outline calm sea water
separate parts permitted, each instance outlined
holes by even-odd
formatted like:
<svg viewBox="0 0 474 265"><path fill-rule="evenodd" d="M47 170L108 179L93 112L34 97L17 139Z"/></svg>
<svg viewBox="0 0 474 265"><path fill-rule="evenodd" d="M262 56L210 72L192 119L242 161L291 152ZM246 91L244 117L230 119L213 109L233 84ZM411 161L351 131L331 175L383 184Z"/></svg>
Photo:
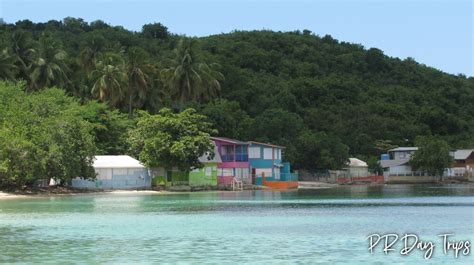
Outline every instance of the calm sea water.
<svg viewBox="0 0 474 265"><path fill-rule="evenodd" d="M378 187L350 186L329 189L276 192L262 191L190 193L184 194L104 194L24 199L0 200L0 263L64 264L69 263L194 263L298 263L307 264L318 263L341 264L393 263L398 264L474 264L474 254L454 258L453 254L444 255L442 248L442 239L436 235L443 233L454 233L453 240L469 240L474 243L474 186L450 185L391 185ZM366 236L375 233L417 233L421 240L432 240L435 245L434 255L429 261L423 260L423 251L414 251L407 256L400 256L401 242L395 245L397 252L385 255L379 246L372 255L367 251L368 243Z"/></svg>

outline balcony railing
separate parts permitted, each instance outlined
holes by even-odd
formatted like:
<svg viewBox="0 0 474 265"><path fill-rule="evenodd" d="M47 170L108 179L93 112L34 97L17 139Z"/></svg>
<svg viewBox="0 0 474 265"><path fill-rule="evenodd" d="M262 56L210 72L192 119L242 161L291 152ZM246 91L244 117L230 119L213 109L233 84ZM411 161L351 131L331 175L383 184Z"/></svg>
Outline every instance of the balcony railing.
<svg viewBox="0 0 474 265"><path fill-rule="evenodd" d="M235 161L240 162L247 162L248 160L248 155L246 154L236 154L235 159Z"/></svg>
<svg viewBox="0 0 474 265"><path fill-rule="evenodd" d="M223 162L234 162L232 161L241 162L247 162L248 160L248 155L246 154L235 154L235 157L234 154L228 154L226 155L221 155L221 158Z"/></svg>
<svg viewBox="0 0 474 265"><path fill-rule="evenodd" d="M280 181L298 181L298 173L280 173Z"/></svg>

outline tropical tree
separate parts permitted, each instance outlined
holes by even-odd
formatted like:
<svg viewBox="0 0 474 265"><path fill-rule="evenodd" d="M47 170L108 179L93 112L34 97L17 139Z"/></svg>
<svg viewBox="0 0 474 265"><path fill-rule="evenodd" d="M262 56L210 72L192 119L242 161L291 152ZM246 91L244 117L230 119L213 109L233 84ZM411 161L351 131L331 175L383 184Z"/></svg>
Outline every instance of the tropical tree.
<svg viewBox="0 0 474 265"><path fill-rule="evenodd" d="M92 74L95 81L91 91L93 95L103 102L107 102L111 108L119 105L125 96L125 90L127 81L127 77L123 60L119 54L107 53L103 59L97 63L97 67Z"/></svg>
<svg viewBox="0 0 474 265"><path fill-rule="evenodd" d="M29 73L30 67L33 63L35 59L36 52L35 45L36 44L32 39L29 32L22 30L17 30L12 33L11 38L11 52L15 55L16 59L15 63L19 71L20 78L21 78L27 81L29 80Z"/></svg>
<svg viewBox="0 0 474 265"><path fill-rule="evenodd" d="M94 70L96 62L101 55L101 52L105 46L106 40L102 35L95 34L87 37L83 46L84 46L80 52L78 58L78 62L82 67L86 75L88 75Z"/></svg>
<svg viewBox="0 0 474 265"><path fill-rule="evenodd" d="M143 112L138 120L136 128L130 131L129 136L129 141L131 148L131 153L136 156L148 166L153 167L162 166L167 169L176 167L183 171L188 171L192 168L202 168L203 164L197 159L202 155L208 152L213 156L214 149L209 135L217 133L207 121L205 115L197 114L194 109L187 109L177 114L172 112L170 109L165 108L160 111L158 115L153 115Z"/></svg>
<svg viewBox="0 0 474 265"><path fill-rule="evenodd" d="M215 69L218 65L213 63L209 65L203 62L199 62L198 56L195 52L195 40L187 38L182 38L174 52L176 56L171 60L167 61L168 67L162 70L162 74L171 89L173 98L179 102L180 108L182 108L184 102L195 100L208 99L218 95L220 91L220 85L219 80L223 80L223 75Z"/></svg>
<svg viewBox="0 0 474 265"><path fill-rule="evenodd" d="M15 64L16 60L14 56L9 53L7 49L3 49L5 50L0 51L0 79L6 79L13 80L15 77L15 72L17 68Z"/></svg>
<svg viewBox="0 0 474 265"><path fill-rule="evenodd" d="M136 47L129 50L128 53L127 78L128 76L128 104L129 118L132 118L133 114L134 99L140 100L144 100L146 96L148 87L150 86L151 79L147 73L153 72L153 67L148 61L149 56L146 51L140 48Z"/></svg>
<svg viewBox="0 0 474 265"><path fill-rule="evenodd" d="M420 136L415 139L415 143L419 148L413 155L411 159L410 163L416 170L420 170L425 171L430 175L442 177L444 170L452 166L453 160L452 156L449 154L450 148L448 144L443 140L435 137L429 136L424 137Z"/></svg>
<svg viewBox="0 0 474 265"><path fill-rule="evenodd" d="M39 41L39 45L37 57L31 66L29 90L38 90L42 88L56 85L61 86L65 84L68 80L67 74L68 68L65 62L66 56L66 52L60 48L58 43L48 36L42 36Z"/></svg>

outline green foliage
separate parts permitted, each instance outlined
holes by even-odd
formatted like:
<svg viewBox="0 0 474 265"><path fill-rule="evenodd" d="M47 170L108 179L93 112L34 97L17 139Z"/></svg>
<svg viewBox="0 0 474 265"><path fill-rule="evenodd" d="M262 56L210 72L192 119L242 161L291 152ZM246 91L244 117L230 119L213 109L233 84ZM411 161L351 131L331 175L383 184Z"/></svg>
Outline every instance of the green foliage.
<svg viewBox="0 0 474 265"><path fill-rule="evenodd" d="M238 102L225 100L215 100L217 101L207 104L201 111L201 113L208 117L210 123L214 125L214 128L218 131L220 135L224 135L227 137L235 139L246 139L250 137L248 135L251 128L253 121L246 112L242 110Z"/></svg>
<svg viewBox="0 0 474 265"><path fill-rule="evenodd" d="M349 154L349 148L340 141L337 137L329 135L323 132L318 133L314 133L310 131L305 131L298 139L298 158L295 162L295 166L307 169L338 169L345 165L348 160Z"/></svg>
<svg viewBox="0 0 474 265"><path fill-rule="evenodd" d="M180 41L174 52L175 52L174 58L167 62L168 66L162 70L162 76L166 81L171 90L172 96L182 106L185 102L194 100L203 101L209 100L219 95L221 87L220 83L225 77L218 71L215 69L220 66L216 64L209 64L199 61L199 58L196 52L196 40L187 38L180 39Z"/></svg>
<svg viewBox="0 0 474 265"><path fill-rule="evenodd" d="M92 125L77 115L79 104L73 99L64 95L64 91L53 88L36 93L27 95L22 90L22 84L0 82L0 101L2 105L0 112L0 186L18 186L29 185L40 179L51 179L59 180L65 183L76 177L89 178L94 178L95 174L91 165L93 157L96 151L92 130Z"/></svg>
<svg viewBox="0 0 474 265"><path fill-rule="evenodd" d="M24 79L30 87L46 87L58 84L69 94L80 98L83 104L94 98L105 102L113 109L133 113L133 109L141 109L156 114L161 108L176 106L180 109L191 106L207 116L222 136L246 140L267 141L286 146L285 157L300 168L337 168L345 156L377 157L392 146L413 145L417 136L436 135L454 148L474 148L474 78L451 75L418 63L411 58L403 60L386 56L381 50L336 40L328 35L320 37L307 30L291 32L255 31L238 31L199 38L188 38L169 33L167 28L159 23L144 25L141 33L128 31L122 27L109 25L101 21L86 23L82 19L69 17L61 21L50 21L46 23L34 23L26 19L13 24L0 25L0 43L7 52L0 57L0 73L5 77L13 73L15 79ZM121 139L115 146L111 139L120 139L122 134L111 131L123 129L121 118L99 119L99 124L106 123L107 138L96 130L95 138L102 153L122 152L126 146ZM31 74L35 69L56 69L52 76ZM52 45L46 51L41 43L46 35ZM46 58L48 67L39 68L39 58ZM59 60L53 55L60 51L67 55ZM305 151L303 142L314 148ZM7 75L2 69L14 70ZM15 68L10 68L13 55ZM60 73L55 65L62 65Z"/></svg>
<svg viewBox="0 0 474 265"><path fill-rule="evenodd" d="M136 128L130 131L129 141L132 153L140 158L140 160L150 167L162 167L169 169L176 167L183 171L187 171L191 168L200 168L204 165L197 158L209 151L213 155L214 150L213 145L210 139L210 135L217 132L212 128L210 123L206 122L206 117L196 113L195 109L187 109L177 114L173 113L170 109L163 108L157 115L150 115L146 113L142 113L138 120Z"/></svg>
<svg viewBox="0 0 474 265"><path fill-rule="evenodd" d="M451 167L453 163L453 159L449 152L450 152L450 148L446 141L435 137L429 136L424 137L418 137L415 141L416 147L417 145L419 149L414 153L410 162L412 167L416 169L416 170L425 171L429 174L435 176L442 176L445 169Z"/></svg>

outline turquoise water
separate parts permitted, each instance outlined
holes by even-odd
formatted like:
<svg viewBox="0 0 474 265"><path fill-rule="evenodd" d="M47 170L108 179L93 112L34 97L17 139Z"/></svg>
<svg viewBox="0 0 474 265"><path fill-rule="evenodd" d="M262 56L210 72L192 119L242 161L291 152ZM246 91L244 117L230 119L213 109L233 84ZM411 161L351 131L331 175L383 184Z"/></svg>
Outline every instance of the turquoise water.
<svg viewBox="0 0 474 265"><path fill-rule="evenodd" d="M178 194L103 194L23 199L0 200L0 263L52 263L56 264L75 263L194 263L294 263L365 264L369 263L422 264L474 264L473 254L455 259L453 254L443 255L441 238L436 235L449 232L454 234L453 240L474 240L474 186L448 185L441 186L425 185L393 185L378 187L354 186L318 190L276 191L213 192ZM395 244L397 252L384 255L379 245L372 254L368 252L368 242L366 238L370 233L417 233L422 240L432 240L435 244L434 254L430 260L424 261L422 251L414 251L408 256L399 255L402 242Z"/></svg>

